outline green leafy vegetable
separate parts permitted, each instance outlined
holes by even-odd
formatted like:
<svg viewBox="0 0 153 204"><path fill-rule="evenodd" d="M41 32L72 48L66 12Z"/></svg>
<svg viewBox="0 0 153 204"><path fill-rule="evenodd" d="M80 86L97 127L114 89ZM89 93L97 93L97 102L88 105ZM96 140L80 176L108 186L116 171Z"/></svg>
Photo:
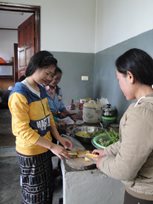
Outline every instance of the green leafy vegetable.
<svg viewBox="0 0 153 204"><path fill-rule="evenodd" d="M102 133L96 134L95 138L95 142L101 146L106 147L113 143L117 142L119 139L119 133L112 129L108 130L110 131L105 131L107 130L100 132Z"/></svg>

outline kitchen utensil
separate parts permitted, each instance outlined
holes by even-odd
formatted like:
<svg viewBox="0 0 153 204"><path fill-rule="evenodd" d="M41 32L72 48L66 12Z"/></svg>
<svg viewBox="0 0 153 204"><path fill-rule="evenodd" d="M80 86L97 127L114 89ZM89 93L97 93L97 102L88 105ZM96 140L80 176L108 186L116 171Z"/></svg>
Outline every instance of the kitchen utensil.
<svg viewBox="0 0 153 204"><path fill-rule="evenodd" d="M80 170L88 169L92 169L96 168L95 161L93 158L97 156L93 154L88 150L75 150L73 151L68 151L68 153L70 157L70 159L66 160L66 163L72 168ZM87 158L88 160L85 159Z"/></svg>
<svg viewBox="0 0 153 204"><path fill-rule="evenodd" d="M92 141L91 141L94 147L99 149L100 148L104 148L102 149L106 148L106 145L104 144L109 143L110 139L110 137L105 133L102 134L104 135L98 135L93 138ZM101 140L103 139L103 140L101 143L100 140Z"/></svg>
<svg viewBox="0 0 153 204"><path fill-rule="evenodd" d="M75 169L80 170L84 170L95 169L96 167L96 166L95 162L91 160L87 161L86 162L84 158L76 158L74 159L69 159L65 160L67 165L72 168Z"/></svg>
<svg viewBox="0 0 153 204"><path fill-rule="evenodd" d="M116 108L111 106L111 104L109 104L105 105L102 109L102 111L101 122L102 122L104 127L106 128L107 127L111 124L116 122L117 118L117 110Z"/></svg>
<svg viewBox="0 0 153 204"><path fill-rule="evenodd" d="M106 104L102 109L102 115L106 117L110 117L117 116L117 109L116 108L111 106L111 104Z"/></svg>
<svg viewBox="0 0 153 204"><path fill-rule="evenodd" d="M94 134L100 130L102 129L100 127L92 126L80 126L78 127L73 129L72 133L79 141L87 143L91 143L91 140Z"/></svg>
<svg viewBox="0 0 153 204"><path fill-rule="evenodd" d="M101 116L101 120L103 124L104 127L106 128L111 124L116 122L117 118L117 116Z"/></svg>
<svg viewBox="0 0 153 204"><path fill-rule="evenodd" d="M111 144L112 144L118 141L119 139L119 133L114 130L111 128L109 131L105 130L104 131L104 132L98 134L94 137L93 138L91 142L92 143L94 147L99 148L105 148Z"/></svg>

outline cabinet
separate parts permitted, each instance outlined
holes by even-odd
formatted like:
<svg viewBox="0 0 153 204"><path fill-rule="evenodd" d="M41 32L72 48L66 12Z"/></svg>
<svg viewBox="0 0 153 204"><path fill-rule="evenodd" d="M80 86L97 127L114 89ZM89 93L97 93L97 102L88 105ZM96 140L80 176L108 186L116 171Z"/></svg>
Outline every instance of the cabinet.
<svg viewBox="0 0 153 204"><path fill-rule="evenodd" d="M13 62L10 63L0 64L0 78L13 78L14 76L14 69Z"/></svg>

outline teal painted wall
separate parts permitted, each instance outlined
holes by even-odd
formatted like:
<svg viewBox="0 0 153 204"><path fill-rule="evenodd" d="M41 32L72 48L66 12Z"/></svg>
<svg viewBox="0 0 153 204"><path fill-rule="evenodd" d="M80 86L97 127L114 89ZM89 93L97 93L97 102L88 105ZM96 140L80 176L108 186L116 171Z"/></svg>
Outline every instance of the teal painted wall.
<svg viewBox="0 0 153 204"><path fill-rule="evenodd" d="M118 81L116 80L115 71L115 62L116 58L129 49L134 48L139 48L144 50L153 57L153 30L150 31L146 32L128 40L123 42L103 51L96 53L95 58L94 68L93 93L93 97L95 98L99 98L103 97L108 98L109 102L114 106L116 106L119 112L119 116L121 116L128 106L130 102L126 101L126 100L119 88Z"/></svg>
<svg viewBox="0 0 153 204"><path fill-rule="evenodd" d="M57 57L59 67L61 68L63 72L63 76L59 86L62 87L63 97L64 101L67 105L71 103L71 99L77 100L81 98L92 97L93 97L93 76L94 58L94 54L92 53L81 53L61 52L52 52L55 57L56 59ZM81 75L85 76L84 75L89 77L89 81L81 81Z"/></svg>
<svg viewBox="0 0 153 204"><path fill-rule="evenodd" d="M59 65L63 71L63 76L61 81L59 85L62 87L63 94L63 98L66 105L70 105L72 97L75 100L82 98L90 97L95 99L103 97L107 98L112 105L117 107L120 117L124 112L132 101L127 101L123 95L119 87L118 82L115 75L115 69L116 71L115 62L116 58L129 49L134 48L139 48L144 50L153 56L153 30L151 30L121 43L114 46L103 51L96 53L97 54L91 53L83 53L61 52L52 52L57 59ZM89 81L81 81L81 76L84 75L89 77Z"/></svg>

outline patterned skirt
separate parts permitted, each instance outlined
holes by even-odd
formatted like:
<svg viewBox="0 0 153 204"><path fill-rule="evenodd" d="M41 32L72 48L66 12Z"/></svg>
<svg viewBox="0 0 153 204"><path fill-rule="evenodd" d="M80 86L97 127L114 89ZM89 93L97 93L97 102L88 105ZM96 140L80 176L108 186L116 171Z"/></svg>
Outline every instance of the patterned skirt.
<svg viewBox="0 0 153 204"><path fill-rule="evenodd" d="M50 151L47 152L42 154L41 154L33 156L25 156L18 153L19 158L20 172L20 182L22 193L22 204L52 204L52 200L53 190L54 183L52 173L52 167L51 156L52 156Z"/></svg>

